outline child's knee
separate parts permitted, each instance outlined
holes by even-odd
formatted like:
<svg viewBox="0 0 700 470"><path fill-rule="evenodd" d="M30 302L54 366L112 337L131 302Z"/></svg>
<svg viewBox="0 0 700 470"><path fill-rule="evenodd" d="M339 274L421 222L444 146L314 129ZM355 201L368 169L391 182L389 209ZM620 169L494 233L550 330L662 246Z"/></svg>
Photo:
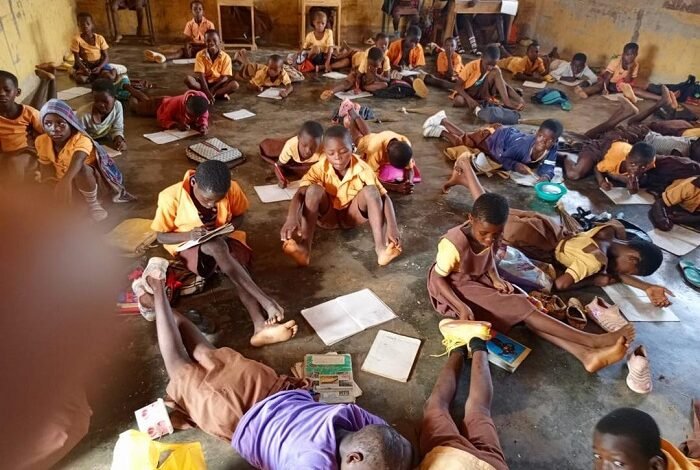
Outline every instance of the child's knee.
<svg viewBox="0 0 700 470"><path fill-rule="evenodd" d="M364 197L367 202L374 202L380 204L382 197L376 185L370 185L364 187L360 192Z"/></svg>
<svg viewBox="0 0 700 470"><path fill-rule="evenodd" d="M217 237L201 245L201 252L212 257L216 258L228 252L228 246L225 240L220 237Z"/></svg>
<svg viewBox="0 0 700 470"><path fill-rule="evenodd" d="M317 184L312 185L308 186L305 196L305 205L309 206L310 205L318 205L322 199L325 195L325 189L321 186Z"/></svg>

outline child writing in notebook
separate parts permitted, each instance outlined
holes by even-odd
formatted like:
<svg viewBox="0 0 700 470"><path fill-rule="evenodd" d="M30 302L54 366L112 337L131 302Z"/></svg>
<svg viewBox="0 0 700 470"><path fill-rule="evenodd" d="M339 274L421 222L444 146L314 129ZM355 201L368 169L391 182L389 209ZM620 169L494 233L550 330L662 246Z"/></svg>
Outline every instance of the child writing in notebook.
<svg viewBox="0 0 700 470"><path fill-rule="evenodd" d="M285 188L289 183L288 179L292 177L299 179L308 171L310 167L320 159L323 151L322 142L324 130L321 124L315 121L304 122L297 135L287 140L279 139L265 139L259 145L261 157L268 163L272 165L280 187Z"/></svg>
<svg viewBox="0 0 700 470"><path fill-rule="evenodd" d="M635 43L629 43L624 46L622 55L611 60L597 83L592 84L584 88L578 85L575 89L576 94L581 98L585 98L600 93L606 95L610 93L617 93L622 92L626 98L630 99L633 103L637 101L631 86L638 75L639 69L637 58L639 51L639 46Z"/></svg>
<svg viewBox="0 0 700 470"><path fill-rule="evenodd" d="M424 98L428 95L428 90L423 79L419 76L411 77L400 77L400 70L405 69L415 72L426 65L424 51L420 43L422 32L418 26L413 25L406 29L406 36L402 39L398 39L390 44L387 53L392 69L397 72L392 72L392 78L398 78L411 83L416 93L419 97Z"/></svg>
<svg viewBox="0 0 700 470"><path fill-rule="evenodd" d="M124 121L123 108L121 102L116 99L116 93L114 85L109 79L98 79L92 83L92 91L93 103L87 105L79 110L78 116L86 131L93 139L98 140L108 137L116 150L124 152L127 148L126 141L124 135Z"/></svg>
<svg viewBox="0 0 700 470"><path fill-rule="evenodd" d="M283 252L301 266L309 265L311 247L316 226L330 229L337 228L349 229L369 221L374 241L374 249L380 266L388 264L401 253L402 246L392 202L371 168L352 152L353 144L349 131L340 125L327 129L324 138L324 154L318 162L313 165L301 180L300 188L292 199L286 220L280 232Z"/></svg>
<svg viewBox="0 0 700 470"><path fill-rule="evenodd" d="M266 88L273 87L280 87L284 88L278 93L282 98L286 98L293 90L292 80L284 69L284 61L281 55L273 54L268 58L267 65L261 67L250 81L249 85L251 89L261 92Z"/></svg>
<svg viewBox="0 0 700 470"><path fill-rule="evenodd" d="M93 81L98 78L104 78L114 81L117 76L117 72L109 63L109 57L107 51L109 47L104 37L94 32L94 22L92 16L88 13L80 13L76 16L80 33L74 37L70 45L70 49L74 56L74 64L71 75L77 83L84 84Z"/></svg>
<svg viewBox="0 0 700 470"><path fill-rule="evenodd" d="M193 129L204 135L208 134L209 104L209 99L203 92L191 90L174 97L169 96L151 97L130 85L125 85L130 94L129 108L135 115L143 117L156 117L162 130L175 129L182 131Z"/></svg>
<svg viewBox="0 0 700 470"><path fill-rule="evenodd" d="M219 34L216 30L210 30L205 33L205 40L206 48L197 53L194 69L194 75L188 75L185 80L185 84L189 89L203 92L213 105L216 98L230 100L229 94L237 90L240 86L232 77L233 73L231 57L221 49L221 42Z"/></svg>
<svg viewBox="0 0 700 470"><path fill-rule="evenodd" d="M237 229L242 225L244 215L248 207L248 200L238 184L232 181L228 167L222 162L211 160L200 164L196 170L188 170L181 181L163 190L158 197L158 207L151 227L157 234L157 239L173 255L182 259L189 270L205 278L211 277L218 268L229 278L239 299L247 311L254 325L254 332L249 344L256 347L289 340L297 330L293 322L278 324L284 317L284 310L254 282L248 270L253 253L246 243L246 234L238 229L226 236L220 236L199 245L177 252L177 245L187 241L199 239L209 231L230 223Z"/></svg>
<svg viewBox="0 0 700 470"><path fill-rule="evenodd" d="M372 93L386 88L390 82L389 75L390 68L384 54L380 48L376 47L372 47L365 54L357 69L353 69L347 77L334 87L326 90L321 95L321 99L325 101L331 98L335 93L340 92L347 91L352 89L356 94L365 91Z"/></svg>

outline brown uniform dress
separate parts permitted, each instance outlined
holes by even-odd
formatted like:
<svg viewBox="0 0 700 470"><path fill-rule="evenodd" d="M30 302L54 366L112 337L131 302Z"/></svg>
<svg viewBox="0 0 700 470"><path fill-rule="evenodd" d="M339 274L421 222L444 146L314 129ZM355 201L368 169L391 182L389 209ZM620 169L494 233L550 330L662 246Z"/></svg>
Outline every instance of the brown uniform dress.
<svg viewBox="0 0 700 470"><path fill-rule="evenodd" d="M459 270L448 274L445 278L459 299L471 308L476 319L490 322L496 330L506 333L516 324L524 320L536 311L535 307L529 302L527 296L522 294L507 294L497 291L486 272L494 265L495 247L477 254L473 252L467 237L470 227L469 222L449 230L444 237L454 245L460 254ZM430 269L428 279L428 289L432 304L436 311L445 316L456 318L458 309L453 305L441 293L439 288L434 264Z"/></svg>
<svg viewBox="0 0 700 470"><path fill-rule="evenodd" d="M562 226L551 221L547 216L531 211L526 211L515 209L510 209L508 219L503 232L503 240L506 245L511 246L521 251L530 258L549 263L555 263L554 255L555 249L559 242L573 235Z"/></svg>

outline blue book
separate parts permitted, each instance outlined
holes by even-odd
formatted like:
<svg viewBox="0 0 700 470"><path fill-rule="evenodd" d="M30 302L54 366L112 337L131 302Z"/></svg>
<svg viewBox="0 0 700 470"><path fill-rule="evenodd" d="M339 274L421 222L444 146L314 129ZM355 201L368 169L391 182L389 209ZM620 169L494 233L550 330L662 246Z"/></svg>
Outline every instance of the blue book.
<svg viewBox="0 0 700 470"><path fill-rule="evenodd" d="M510 372L514 372L530 353L531 349L512 339L501 333L497 332L492 339L488 340L486 344L488 352L488 361L501 368Z"/></svg>

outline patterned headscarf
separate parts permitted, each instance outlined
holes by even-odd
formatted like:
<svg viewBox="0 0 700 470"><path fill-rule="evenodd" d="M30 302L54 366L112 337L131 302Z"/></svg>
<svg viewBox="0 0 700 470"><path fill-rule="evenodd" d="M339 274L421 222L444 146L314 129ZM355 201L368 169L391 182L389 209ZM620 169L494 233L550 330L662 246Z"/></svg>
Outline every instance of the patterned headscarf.
<svg viewBox="0 0 700 470"><path fill-rule="evenodd" d="M96 155L97 164L97 168L100 174L110 187L115 194L112 199L115 203L127 202L136 199L134 196L127 192L123 184L123 175L112 159L107 153L103 147L98 143L87 133L74 112L66 102L56 99L51 99L41 108L40 115L42 126L44 118L47 114L55 114L66 120L69 124L72 127L92 141Z"/></svg>

